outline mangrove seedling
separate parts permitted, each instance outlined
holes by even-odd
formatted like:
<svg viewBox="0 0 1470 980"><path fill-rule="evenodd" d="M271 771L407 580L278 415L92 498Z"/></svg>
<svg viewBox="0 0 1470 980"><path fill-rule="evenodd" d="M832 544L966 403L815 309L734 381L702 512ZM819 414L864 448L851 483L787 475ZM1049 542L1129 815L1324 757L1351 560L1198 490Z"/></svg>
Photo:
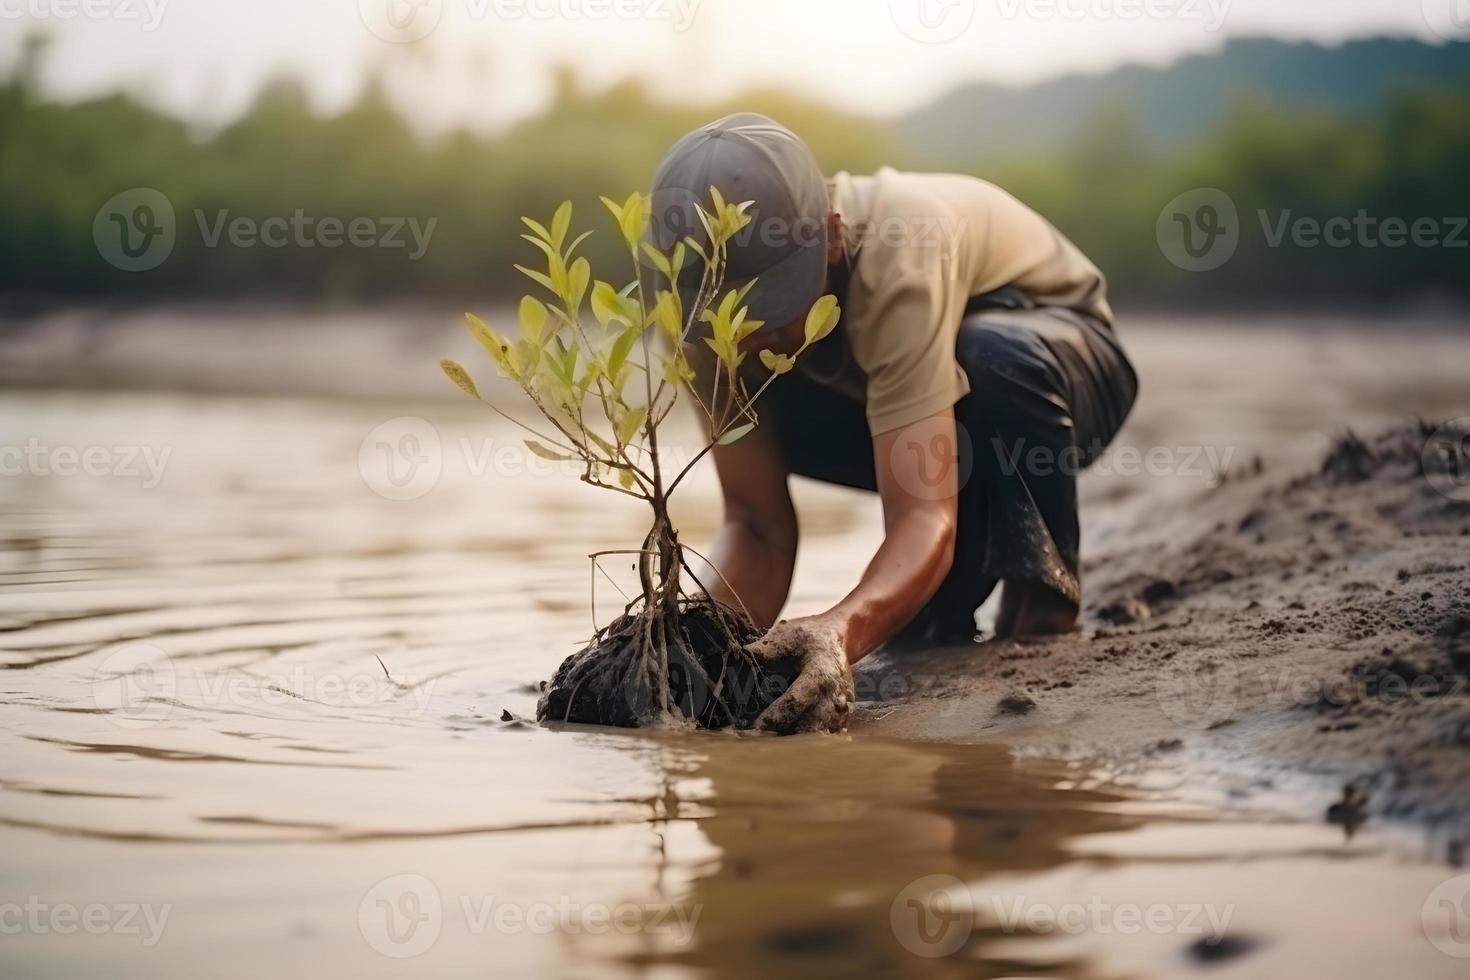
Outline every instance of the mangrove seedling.
<svg viewBox="0 0 1470 980"><path fill-rule="evenodd" d="M635 192L621 203L605 198L633 274L622 286L595 278L589 260L575 254L591 232L571 238L572 205L563 202L547 225L526 217L524 238L539 254L537 267L515 266L541 290L518 303L519 337L504 336L475 315L465 315L468 328L504 377L518 384L545 423L526 424L493 405L489 407L527 431L526 449L542 459L572 463L588 485L646 501L652 524L638 549L592 555L623 554L635 556L640 590L619 616L559 667L538 704L539 719L630 726L695 723L708 728L747 727L797 674L795 662L760 663L744 649L760 633L744 611L715 602L691 566L670 514L669 501L690 471L716 445L735 443L760 424L754 405L769 385L794 367L796 357L834 330L840 314L835 296L820 297L807 315L803 347L794 356L759 350L765 376L752 379L741 344L764 325L750 318L744 301L754 281L726 288L729 243L751 223L750 202L730 203L712 186L708 207L694 205L705 236L684 238L665 251L649 241L651 199ZM659 432L683 392L688 394L705 421L706 443L683 467L671 472L660 455ZM484 402L479 388L463 365L447 359L440 363L449 379L467 395ZM687 309L674 285L682 273L699 284Z"/></svg>

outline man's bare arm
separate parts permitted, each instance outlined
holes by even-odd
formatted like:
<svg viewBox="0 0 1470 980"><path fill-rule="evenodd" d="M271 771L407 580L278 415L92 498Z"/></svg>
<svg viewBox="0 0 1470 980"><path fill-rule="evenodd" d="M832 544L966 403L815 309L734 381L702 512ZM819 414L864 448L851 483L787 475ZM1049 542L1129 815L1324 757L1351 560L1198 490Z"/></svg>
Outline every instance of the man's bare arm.
<svg viewBox="0 0 1470 980"><path fill-rule="evenodd" d="M854 695L850 664L860 659L904 626L936 592L953 562L957 515L958 456L953 412L951 408L902 429L874 437L878 489L884 506L885 538L856 588L826 614L779 622L747 649L761 660L774 661L793 656L801 658L801 672L791 686L762 713L757 727L780 732L807 730L837 731L844 727Z"/></svg>
<svg viewBox="0 0 1470 980"><path fill-rule="evenodd" d="M796 554L799 527L787 484L788 473L775 440L759 428L733 445L716 447L712 452L723 494L725 519L708 555L720 574L701 572L700 577L712 596L736 608L745 608L759 628L769 628L788 598Z"/></svg>
<svg viewBox="0 0 1470 980"><path fill-rule="evenodd" d="M838 626L848 662L856 662L905 626L937 591L953 563L957 510L957 442L952 408L910 425L873 438L879 495L884 506L885 538L856 588L825 616Z"/></svg>

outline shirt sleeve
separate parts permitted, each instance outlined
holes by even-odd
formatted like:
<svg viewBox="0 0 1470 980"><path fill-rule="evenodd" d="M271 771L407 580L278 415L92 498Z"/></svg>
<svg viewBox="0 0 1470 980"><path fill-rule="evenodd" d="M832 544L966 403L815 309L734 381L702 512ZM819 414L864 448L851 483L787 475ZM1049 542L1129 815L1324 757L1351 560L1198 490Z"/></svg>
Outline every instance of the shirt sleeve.
<svg viewBox="0 0 1470 980"><path fill-rule="evenodd" d="M860 260L864 277L869 279L862 308L852 311L857 321L850 333L854 359L867 375L867 416L873 436L900 428L950 408L969 391L969 383L955 356L955 343L968 295L968 286L957 278L957 262L952 243L930 242L926 244L870 242Z"/></svg>

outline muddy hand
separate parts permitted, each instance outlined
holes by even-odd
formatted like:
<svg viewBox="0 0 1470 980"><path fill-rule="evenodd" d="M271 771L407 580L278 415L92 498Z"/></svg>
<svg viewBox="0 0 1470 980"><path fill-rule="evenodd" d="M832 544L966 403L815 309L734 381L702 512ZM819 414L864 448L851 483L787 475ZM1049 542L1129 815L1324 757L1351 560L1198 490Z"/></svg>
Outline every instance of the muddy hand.
<svg viewBox="0 0 1470 980"><path fill-rule="evenodd" d="M789 688L756 719L756 728L783 734L812 731L838 732L845 728L849 710L854 697L853 680L839 631L821 618L813 617L778 622L765 636L746 647L758 660L771 663L793 656L800 662L800 673Z"/></svg>

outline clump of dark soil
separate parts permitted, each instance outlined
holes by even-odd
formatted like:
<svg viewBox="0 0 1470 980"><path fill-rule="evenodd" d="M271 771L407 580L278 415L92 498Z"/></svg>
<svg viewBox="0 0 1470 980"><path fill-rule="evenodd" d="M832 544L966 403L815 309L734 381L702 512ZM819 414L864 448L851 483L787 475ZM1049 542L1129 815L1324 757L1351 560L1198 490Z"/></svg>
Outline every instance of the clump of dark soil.
<svg viewBox="0 0 1470 980"><path fill-rule="evenodd" d="M762 634L742 613L707 598L680 601L679 616L650 622L646 611L624 615L599 632L585 648L566 659L556 671L537 705L537 720L626 727L645 727L682 719L707 729L750 728L758 716L795 680L800 667L793 659L769 665L757 661L743 648ZM647 651L651 649L646 630L667 630L668 664L665 672Z"/></svg>

